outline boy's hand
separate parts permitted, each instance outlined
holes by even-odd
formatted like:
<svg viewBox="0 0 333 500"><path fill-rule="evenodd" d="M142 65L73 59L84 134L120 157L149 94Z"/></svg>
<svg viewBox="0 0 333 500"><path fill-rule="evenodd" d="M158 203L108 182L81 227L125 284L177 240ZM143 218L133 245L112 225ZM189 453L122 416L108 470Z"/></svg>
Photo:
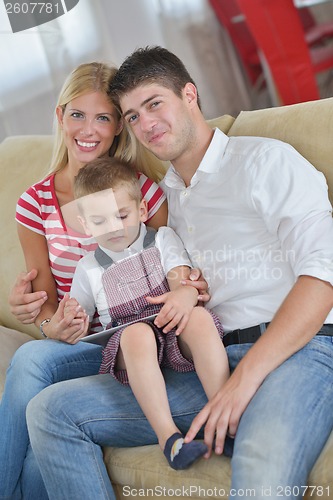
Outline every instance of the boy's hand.
<svg viewBox="0 0 333 500"><path fill-rule="evenodd" d="M78 302L75 298L68 298L64 305L64 316L66 317L68 316L73 317L75 314L74 318L85 318L86 314Z"/></svg>
<svg viewBox="0 0 333 500"><path fill-rule="evenodd" d="M182 286L174 290L166 293L158 297L146 297L147 301L152 304L164 304L158 315L155 319L154 322L156 326L163 329L163 333L167 333L177 326L176 335L179 335L184 329L189 319L189 317L193 309L197 305L198 299L198 292L194 287L188 286Z"/></svg>

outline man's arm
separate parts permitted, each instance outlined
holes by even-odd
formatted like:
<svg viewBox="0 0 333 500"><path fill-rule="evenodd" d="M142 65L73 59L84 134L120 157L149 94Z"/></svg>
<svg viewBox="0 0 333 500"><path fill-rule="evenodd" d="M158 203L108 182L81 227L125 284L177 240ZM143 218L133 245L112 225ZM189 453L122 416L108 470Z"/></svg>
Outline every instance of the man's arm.
<svg viewBox="0 0 333 500"><path fill-rule="evenodd" d="M194 419L186 437L187 442L193 439L201 427L205 423L205 441L211 454L213 440L216 436L215 450L217 454L222 454L226 433L235 436L240 418L254 395L268 374L308 343L320 329L330 311L333 307L333 288L330 283L308 276L300 276L280 307L265 333L259 338L240 362L229 379L215 396Z"/></svg>

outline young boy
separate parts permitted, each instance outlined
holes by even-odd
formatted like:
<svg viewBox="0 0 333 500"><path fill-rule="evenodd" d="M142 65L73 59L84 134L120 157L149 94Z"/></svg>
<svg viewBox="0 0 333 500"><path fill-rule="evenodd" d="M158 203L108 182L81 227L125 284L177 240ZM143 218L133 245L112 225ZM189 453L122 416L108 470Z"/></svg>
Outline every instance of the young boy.
<svg viewBox="0 0 333 500"><path fill-rule="evenodd" d="M78 201L79 217L86 234L94 237L98 243L98 249L82 258L77 265L71 289L72 299L65 308L65 315L79 305L85 310L91 320L97 307L103 327L135 321L135 323L121 329L112 335L104 351L100 373L110 373L122 383L129 383L140 405L156 434L160 445L171 467L175 469L185 469L207 452L207 446L200 442L183 443L183 437L173 421L170 411L165 385L160 366L168 367L180 372L192 371L195 367L208 398L212 398L229 376L227 357L222 342L222 325L215 315L202 307L197 307L198 293L194 287L181 285L181 281L189 277L191 263L181 241L171 228L163 227L156 233L143 225L147 218L147 205L141 194L136 172L132 165L115 158L106 158L93 161L81 169L75 180L74 193ZM144 319L153 313L159 313L154 321Z"/></svg>

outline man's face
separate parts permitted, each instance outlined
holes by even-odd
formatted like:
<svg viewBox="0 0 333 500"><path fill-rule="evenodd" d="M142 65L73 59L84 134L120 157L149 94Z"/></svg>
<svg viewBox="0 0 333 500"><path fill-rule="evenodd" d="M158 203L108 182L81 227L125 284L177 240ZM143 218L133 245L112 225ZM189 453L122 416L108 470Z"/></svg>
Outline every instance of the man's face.
<svg viewBox="0 0 333 500"><path fill-rule="evenodd" d="M131 128L139 141L156 156L162 160L171 161L174 163L190 148L194 138L194 127L191 115L191 108L196 101L193 100L193 96L190 92L194 86L187 84L184 88L180 98L171 90L157 84L145 84L136 88L121 98L120 103L124 118Z"/></svg>
<svg viewBox="0 0 333 500"><path fill-rule="evenodd" d="M91 194L81 198L81 205L83 213L80 219L86 234L95 238L99 245L112 251L116 252L120 252L131 245L138 237L140 229L140 223L147 219L147 205L144 199L139 203L131 198L126 188L120 186L116 189L107 189L103 191Z"/></svg>

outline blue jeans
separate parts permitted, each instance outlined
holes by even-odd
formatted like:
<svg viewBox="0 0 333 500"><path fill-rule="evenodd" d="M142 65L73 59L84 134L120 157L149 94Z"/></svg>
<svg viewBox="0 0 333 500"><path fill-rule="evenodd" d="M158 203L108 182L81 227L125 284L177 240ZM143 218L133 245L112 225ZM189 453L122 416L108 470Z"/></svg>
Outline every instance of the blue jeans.
<svg viewBox="0 0 333 500"><path fill-rule="evenodd" d="M69 379L97 374L101 361L101 347L81 342L75 346L51 340L42 341L31 341L21 346L16 352L7 371L5 387L0 406L0 499L18 499L22 498L43 500L48 498L39 470L30 446L26 422L26 408L29 401L44 388L54 383Z"/></svg>
<svg viewBox="0 0 333 500"><path fill-rule="evenodd" d="M268 498L266 486L273 488L271 498L277 498L275 487L305 485L309 473L321 451L333 427L333 348L332 337L318 336L267 377L242 416L236 438L232 464L232 485L234 498L244 498L244 489L256 489L257 498ZM156 443L156 437L141 411L130 389L118 383L110 375L99 375L91 377L68 381L46 388L28 404L27 416L28 426L33 449L44 479L50 499L76 498L101 500L115 498L103 461L101 446L129 447ZM171 409L176 423L182 432L186 432L194 416L205 403L206 399L196 373L179 374L165 369L165 376ZM227 347L230 365L232 370L248 350L250 345L236 345Z"/></svg>
<svg viewBox="0 0 333 500"><path fill-rule="evenodd" d="M275 498L282 497L290 499L302 498L302 486L306 486L308 475L333 429L333 337L317 336L300 351L295 354L268 376L248 406L241 419L235 441L232 463L232 487L236 492L235 498L242 498L236 494L246 487L255 498ZM233 352L230 358L231 362L237 362L237 346L233 346ZM291 495L288 487L294 487L295 496ZM296 495L299 487L300 494Z"/></svg>

